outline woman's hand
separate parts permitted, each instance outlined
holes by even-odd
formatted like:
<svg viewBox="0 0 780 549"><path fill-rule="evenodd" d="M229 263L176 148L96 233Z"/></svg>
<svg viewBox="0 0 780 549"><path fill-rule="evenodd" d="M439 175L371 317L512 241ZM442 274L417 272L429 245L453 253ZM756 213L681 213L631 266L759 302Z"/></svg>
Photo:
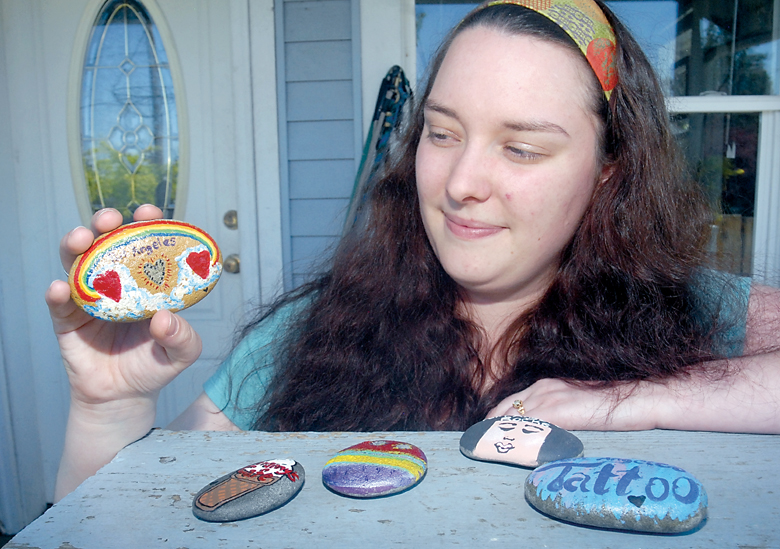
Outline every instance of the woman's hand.
<svg viewBox="0 0 780 549"><path fill-rule="evenodd" d="M503 415L518 415L518 411L513 405L514 401L520 400L525 410L525 415L538 418L568 430L600 430L623 431L652 429L657 427L653 420L652 409L656 402L655 387L651 384L644 382L628 383L617 387L603 388L596 385L575 384L559 379L542 379L522 391L504 399L490 411L487 417L493 417Z"/></svg>
<svg viewBox="0 0 780 549"><path fill-rule="evenodd" d="M126 323L109 322L93 318L76 306L70 298L69 283L59 280L52 283L46 293L46 299L71 387L71 402L65 448L58 477L57 496L61 497L113 457L119 449L143 436L153 426L158 392L198 358L202 348L199 336L185 320L168 311L160 311L148 320ZM122 215L114 209L105 209L96 213L92 218L93 231L80 226L64 236L59 249L64 269L69 270L76 256L86 251L92 243L95 236L117 228L122 222ZM138 208L133 216L136 221L160 218L161 210L147 204Z"/></svg>
<svg viewBox="0 0 780 549"><path fill-rule="evenodd" d="M72 303L68 283L56 280L45 294L71 386L73 400L86 406L100 405L117 400L155 395L179 373L197 359L201 350L200 338L186 321L167 311L160 311L150 320L126 323L108 322L93 318ZM84 252L93 242L93 233L79 226L61 240L60 253L64 267L68 270L77 255ZM96 213L92 220L94 234L104 233L119 226L122 220L120 212L106 208ZM147 204L137 209L134 217L136 221L161 217L160 209Z"/></svg>

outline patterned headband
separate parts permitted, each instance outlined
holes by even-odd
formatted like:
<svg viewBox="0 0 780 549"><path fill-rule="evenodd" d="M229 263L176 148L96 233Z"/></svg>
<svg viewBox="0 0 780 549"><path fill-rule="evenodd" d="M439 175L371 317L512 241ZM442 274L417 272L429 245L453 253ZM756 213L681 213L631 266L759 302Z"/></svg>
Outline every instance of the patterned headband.
<svg viewBox="0 0 780 549"><path fill-rule="evenodd" d="M577 44L595 73L608 101L618 81L615 52L616 42L614 31L599 6L591 0L497 0L484 3L478 10L497 5L513 4L525 7L545 16L565 31Z"/></svg>

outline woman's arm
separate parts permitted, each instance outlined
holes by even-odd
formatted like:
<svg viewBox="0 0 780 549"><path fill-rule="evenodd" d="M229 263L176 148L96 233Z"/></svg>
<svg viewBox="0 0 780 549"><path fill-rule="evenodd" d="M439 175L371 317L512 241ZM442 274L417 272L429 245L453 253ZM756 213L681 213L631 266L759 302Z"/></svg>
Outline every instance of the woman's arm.
<svg viewBox="0 0 780 549"><path fill-rule="evenodd" d="M240 430L213 402L206 393L202 393L185 411L169 424L168 429L175 430L193 430L216 431L238 431Z"/></svg>
<svg viewBox="0 0 780 549"><path fill-rule="evenodd" d="M699 373L670 379L660 383L650 382L629 383L616 388L600 389L570 384L560 379L543 379L521 392L506 398L490 412L489 416L517 413L512 406L514 400L521 399L528 415L540 418L570 430L638 430L658 428L666 429L766 433L780 433L780 290L764 286L753 286L749 303L744 356L728 360L728 375ZM712 372L722 372L721 364L713 364Z"/></svg>
<svg viewBox="0 0 780 549"><path fill-rule="evenodd" d="M53 281L46 293L46 300L70 385L70 406L64 447L55 489L55 500L59 500L114 457L121 448L145 435L151 428L154 422L159 391L196 360L201 353L201 341L194 329L182 318L168 311L159 311L149 320L127 323L108 322L93 318L77 307L70 297L70 287L65 281ZM93 231L81 227L73 230L61 240L60 252L64 268L69 268L75 257L90 246L95 236L120 226L122 218L118 211L109 209L98 212L93 218ZM144 205L135 211L136 220L158 218L161 214L160 209Z"/></svg>

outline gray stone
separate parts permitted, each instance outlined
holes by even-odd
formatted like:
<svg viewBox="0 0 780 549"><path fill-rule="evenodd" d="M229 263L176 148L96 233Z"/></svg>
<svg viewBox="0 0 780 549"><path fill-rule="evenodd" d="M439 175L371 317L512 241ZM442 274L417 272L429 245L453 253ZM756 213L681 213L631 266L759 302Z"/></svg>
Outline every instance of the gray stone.
<svg viewBox="0 0 780 549"><path fill-rule="evenodd" d="M575 435L552 424L535 418L522 416L501 416L481 421L471 426L460 438L460 449L463 454L472 459L505 463L529 467L534 467L548 462L562 459L580 457L583 453L583 444Z"/></svg>
<svg viewBox="0 0 780 549"><path fill-rule="evenodd" d="M239 469L212 482L198 492L193 500L192 509L194 515L201 520L216 522L224 522L240 520L260 515L279 508L296 496L303 486L305 478L304 468L298 463L289 459L275 459L261 462Z"/></svg>
<svg viewBox="0 0 780 549"><path fill-rule="evenodd" d="M552 517L577 524L605 528L660 533L679 533L695 529L707 516L707 494L699 481L683 469L665 464L639 460L614 458L579 458L553 462L541 466L530 473L525 482L525 496L529 503L539 511Z"/></svg>

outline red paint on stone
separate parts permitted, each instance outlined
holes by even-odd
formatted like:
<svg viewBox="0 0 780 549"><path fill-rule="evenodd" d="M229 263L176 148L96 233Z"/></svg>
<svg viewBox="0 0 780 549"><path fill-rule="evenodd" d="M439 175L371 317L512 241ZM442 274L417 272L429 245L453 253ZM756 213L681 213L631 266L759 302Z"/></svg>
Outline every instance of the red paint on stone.
<svg viewBox="0 0 780 549"><path fill-rule="evenodd" d="M100 294L117 302L120 302L122 290L120 277L116 271L110 270L96 277L93 284L94 290Z"/></svg>
<svg viewBox="0 0 780 549"><path fill-rule="evenodd" d="M199 276L204 279L208 278L210 267L210 255L208 251L205 250L200 252L192 252L187 256L186 261L192 270Z"/></svg>

